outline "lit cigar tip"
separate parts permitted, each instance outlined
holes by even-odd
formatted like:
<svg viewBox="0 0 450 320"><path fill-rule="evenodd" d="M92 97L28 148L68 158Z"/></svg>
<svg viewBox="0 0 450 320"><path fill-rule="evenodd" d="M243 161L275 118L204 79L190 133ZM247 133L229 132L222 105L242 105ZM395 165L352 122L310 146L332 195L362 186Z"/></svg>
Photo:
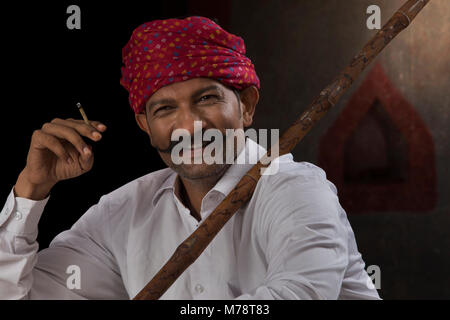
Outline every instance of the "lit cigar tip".
<svg viewBox="0 0 450 320"><path fill-rule="evenodd" d="M82 104L78 102L77 104L76 104L79 109L83 106L80 105Z"/></svg>

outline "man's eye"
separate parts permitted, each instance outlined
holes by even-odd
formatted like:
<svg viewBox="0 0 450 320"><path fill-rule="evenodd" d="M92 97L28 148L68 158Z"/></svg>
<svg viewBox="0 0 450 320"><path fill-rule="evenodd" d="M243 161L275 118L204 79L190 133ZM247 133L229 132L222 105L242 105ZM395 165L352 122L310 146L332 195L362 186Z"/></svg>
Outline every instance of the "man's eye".
<svg viewBox="0 0 450 320"><path fill-rule="evenodd" d="M202 96L199 100L201 103L201 101L205 101L217 98L217 96L215 95L206 95Z"/></svg>
<svg viewBox="0 0 450 320"><path fill-rule="evenodd" d="M164 106L159 108L153 113L155 114L161 111L163 111L168 110L172 108L171 106Z"/></svg>

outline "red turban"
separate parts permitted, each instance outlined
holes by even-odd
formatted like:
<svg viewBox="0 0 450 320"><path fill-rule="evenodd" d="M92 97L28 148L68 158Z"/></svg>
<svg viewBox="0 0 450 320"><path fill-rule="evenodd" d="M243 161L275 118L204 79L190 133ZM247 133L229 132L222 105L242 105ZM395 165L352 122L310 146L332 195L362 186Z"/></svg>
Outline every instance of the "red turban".
<svg viewBox="0 0 450 320"><path fill-rule="evenodd" d="M122 50L122 76L120 83L129 91L129 102L135 113L142 113L145 108L145 104L154 92L166 85L199 77L206 77L218 80L225 85L240 90L252 85L259 89L259 81L252 63L245 55L245 46L242 38L229 33L224 30L214 22L206 18L195 16L181 20L177 19L157 20L145 23L140 26L133 31L131 38Z"/></svg>

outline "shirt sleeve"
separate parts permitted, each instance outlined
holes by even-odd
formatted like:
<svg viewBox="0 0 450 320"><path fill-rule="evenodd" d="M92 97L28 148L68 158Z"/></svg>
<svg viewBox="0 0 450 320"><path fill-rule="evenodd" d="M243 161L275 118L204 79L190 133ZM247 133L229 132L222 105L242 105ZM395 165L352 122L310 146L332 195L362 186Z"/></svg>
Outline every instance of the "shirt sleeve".
<svg viewBox="0 0 450 320"><path fill-rule="evenodd" d="M299 175L281 174L270 178L266 183L258 206L254 232L255 241L264 253L267 264L267 272L262 284L251 292L240 295L236 299L240 300L251 299L261 300L268 299L337 299L339 294L348 261L347 231L341 220L340 214L337 203L338 199L327 184L326 179L317 174Z"/></svg>
<svg viewBox="0 0 450 320"><path fill-rule="evenodd" d="M43 200L39 201L16 197L12 190L1 213L0 220L0 299L129 299L113 255L107 246L109 234L109 229L107 221L108 207L107 201L102 197L99 203L91 207L70 229L59 234L51 243L49 247L38 252L37 236L38 232L38 223L50 196Z"/></svg>

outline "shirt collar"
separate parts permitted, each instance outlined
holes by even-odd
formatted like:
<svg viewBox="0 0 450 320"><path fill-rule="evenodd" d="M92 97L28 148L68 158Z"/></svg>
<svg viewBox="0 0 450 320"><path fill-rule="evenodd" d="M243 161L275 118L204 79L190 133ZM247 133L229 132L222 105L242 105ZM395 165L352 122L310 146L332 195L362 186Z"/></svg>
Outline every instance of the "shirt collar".
<svg viewBox="0 0 450 320"><path fill-rule="evenodd" d="M217 191L221 193L225 196L231 191L244 175L248 172L267 151L266 149L251 139L247 137L245 146L236 159L234 164L232 164L221 178L211 190Z"/></svg>
<svg viewBox="0 0 450 320"><path fill-rule="evenodd" d="M218 192L226 196L231 191L244 175L267 151L266 149L248 137L244 147L241 151L235 161L235 163L230 166L225 173L212 189L208 193L208 194L214 191ZM161 195L167 190L171 190L174 194L177 178L177 173L170 168L170 173L153 196L152 203L154 207Z"/></svg>
<svg viewBox="0 0 450 320"><path fill-rule="evenodd" d="M157 202L164 191L169 190L169 189L174 190L176 180L177 176L176 172L169 168L170 172L170 173L166 178L160 187L155 193L153 196L152 201L153 206L155 206L156 202Z"/></svg>

